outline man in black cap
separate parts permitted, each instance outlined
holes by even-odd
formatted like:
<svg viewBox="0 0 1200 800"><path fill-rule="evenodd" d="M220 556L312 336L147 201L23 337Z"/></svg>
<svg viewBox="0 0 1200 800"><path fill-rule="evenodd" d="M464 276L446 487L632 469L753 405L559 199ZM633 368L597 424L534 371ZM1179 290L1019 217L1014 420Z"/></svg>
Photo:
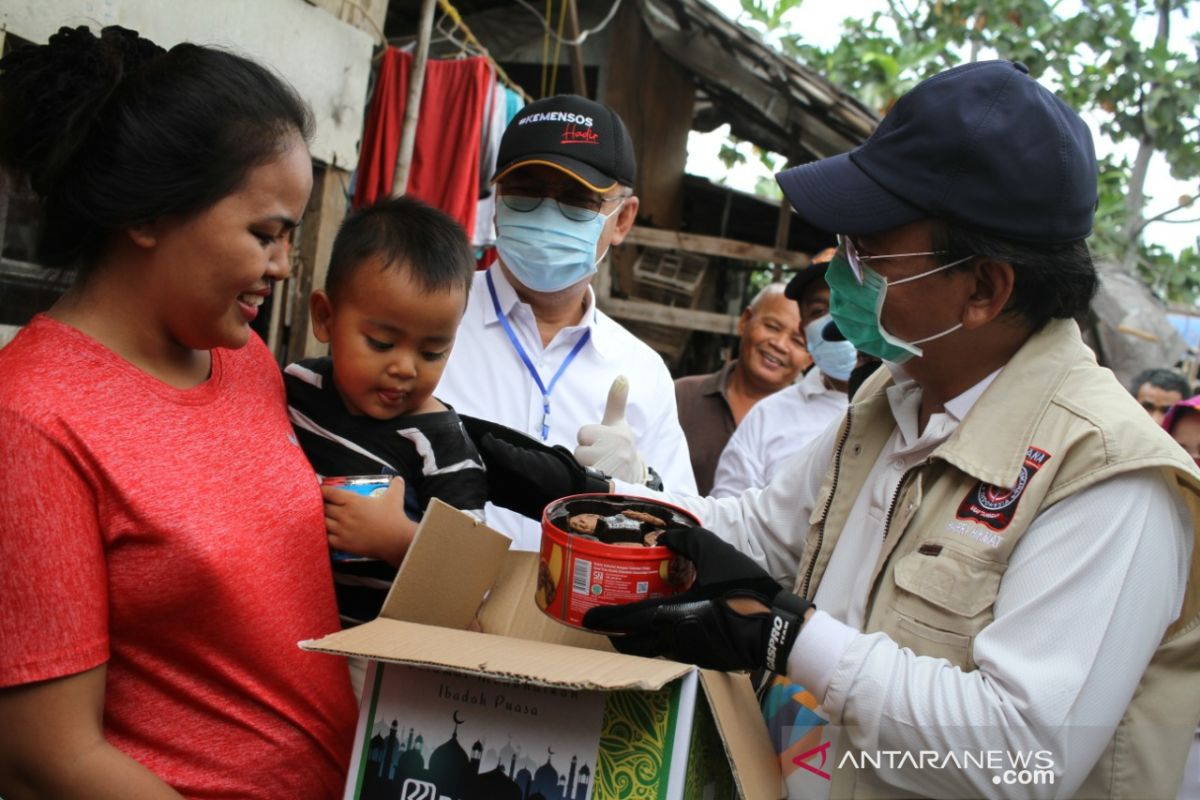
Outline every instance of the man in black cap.
<svg viewBox="0 0 1200 800"><path fill-rule="evenodd" d="M1084 121L1015 62L989 61L960 66L924 81L898 101L866 144L847 154L796 167L777 176L784 193L806 222L839 235L847 257L828 270L832 317L850 342L887 363L861 386L843 421L818 439L765 489L718 501L669 495L712 528L669 532L659 539L696 562L694 587L676 597L590 611L584 624L611 633L617 649L730 669L765 667L799 684L772 695L776 715L796 698L812 706L775 721L790 746L803 737L816 746L790 756L789 790L806 796L943 797L1001 796L1174 797L1200 710L1200 472L1085 347L1074 318L1085 313L1098 281L1086 244L1096 203L1096 160Z"/></svg>
<svg viewBox="0 0 1200 800"><path fill-rule="evenodd" d="M604 473L640 483L650 479L650 464L666 485L683 492L696 491L686 443L677 418L672 379L660 356L597 308L590 281L609 248L623 241L637 217L634 152L629 135L619 116L605 105L574 95L559 95L528 104L512 119L501 140L495 177L498 263L476 276L454 349L438 387L438 396L461 413L518 429L548 444L574 449L579 461ZM513 538L518 548L538 549L541 526L510 512L489 506L487 523Z"/></svg>

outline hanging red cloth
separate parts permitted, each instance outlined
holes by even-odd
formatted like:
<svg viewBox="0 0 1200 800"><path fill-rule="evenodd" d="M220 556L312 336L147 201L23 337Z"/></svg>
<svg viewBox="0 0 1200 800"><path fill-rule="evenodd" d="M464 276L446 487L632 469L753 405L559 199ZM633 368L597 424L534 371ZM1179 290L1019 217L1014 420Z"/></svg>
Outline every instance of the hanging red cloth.
<svg viewBox="0 0 1200 800"><path fill-rule="evenodd" d="M427 64L413 153L406 193L443 210L462 224L469 238L473 233L479 189L480 146L485 102L493 80L489 64L483 56L454 60L430 60ZM412 55L390 47L383 57L363 137L353 205L356 209L391 194L410 81Z"/></svg>

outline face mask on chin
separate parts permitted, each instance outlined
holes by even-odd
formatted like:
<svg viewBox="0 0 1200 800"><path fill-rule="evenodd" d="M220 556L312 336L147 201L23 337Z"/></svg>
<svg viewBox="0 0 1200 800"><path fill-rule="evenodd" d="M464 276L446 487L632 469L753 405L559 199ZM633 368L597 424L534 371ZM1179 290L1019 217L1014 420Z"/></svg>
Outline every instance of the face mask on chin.
<svg viewBox="0 0 1200 800"><path fill-rule="evenodd" d="M939 333L909 342L891 334L882 326L881 315L888 287L914 281L945 270L970 259L968 257L904 279L891 282L866 265L862 265L863 280L861 284L856 280L845 256L840 253L831 260L825 279L830 288L830 313L842 333L857 350L895 364L902 364L915 356L923 356L923 350L917 346L943 337L963 327L961 322Z"/></svg>
<svg viewBox="0 0 1200 800"><path fill-rule="evenodd" d="M596 248L608 219L619 212L625 201L608 214L597 214L594 219L582 222L566 219L553 199L547 198L533 211L515 211L501 202L496 205L497 248L498 254L515 279L528 289L538 292L551 293L563 290L594 274L606 251L597 259Z"/></svg>

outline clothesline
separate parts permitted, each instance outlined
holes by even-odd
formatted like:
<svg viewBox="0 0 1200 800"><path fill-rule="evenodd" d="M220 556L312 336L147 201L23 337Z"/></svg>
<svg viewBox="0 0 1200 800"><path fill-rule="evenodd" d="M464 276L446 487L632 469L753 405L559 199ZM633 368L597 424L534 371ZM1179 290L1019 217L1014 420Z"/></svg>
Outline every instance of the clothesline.
<svg viewBox="0 0 1200 800"><path fill-rule="evenodd" d="M499 64L492 58L490 54L465 23L457 9L447 0L438 0L438 6L454 23L457 29L461 30L465 37L467 44L473 46L488 62L502 83L521 97L524 102L531 102L532 98L517 84L510 78Z"/></svg>

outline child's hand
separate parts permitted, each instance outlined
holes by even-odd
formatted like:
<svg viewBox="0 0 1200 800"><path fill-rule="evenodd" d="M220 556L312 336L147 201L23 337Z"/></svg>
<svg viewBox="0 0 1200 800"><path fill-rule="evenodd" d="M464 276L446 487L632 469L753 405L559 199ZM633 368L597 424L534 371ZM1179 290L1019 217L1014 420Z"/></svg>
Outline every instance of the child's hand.
<svg viewBox="0 0 1200 800"><path fill-rule="evenodd" d="M325 517L329 543L332 548L367 557L379 559L398 567L412 541L417 524L408 518L404 511L405 484L402 478L395 477L382 494L372 497L334 487L322 487L325 504Z"/></svg>

